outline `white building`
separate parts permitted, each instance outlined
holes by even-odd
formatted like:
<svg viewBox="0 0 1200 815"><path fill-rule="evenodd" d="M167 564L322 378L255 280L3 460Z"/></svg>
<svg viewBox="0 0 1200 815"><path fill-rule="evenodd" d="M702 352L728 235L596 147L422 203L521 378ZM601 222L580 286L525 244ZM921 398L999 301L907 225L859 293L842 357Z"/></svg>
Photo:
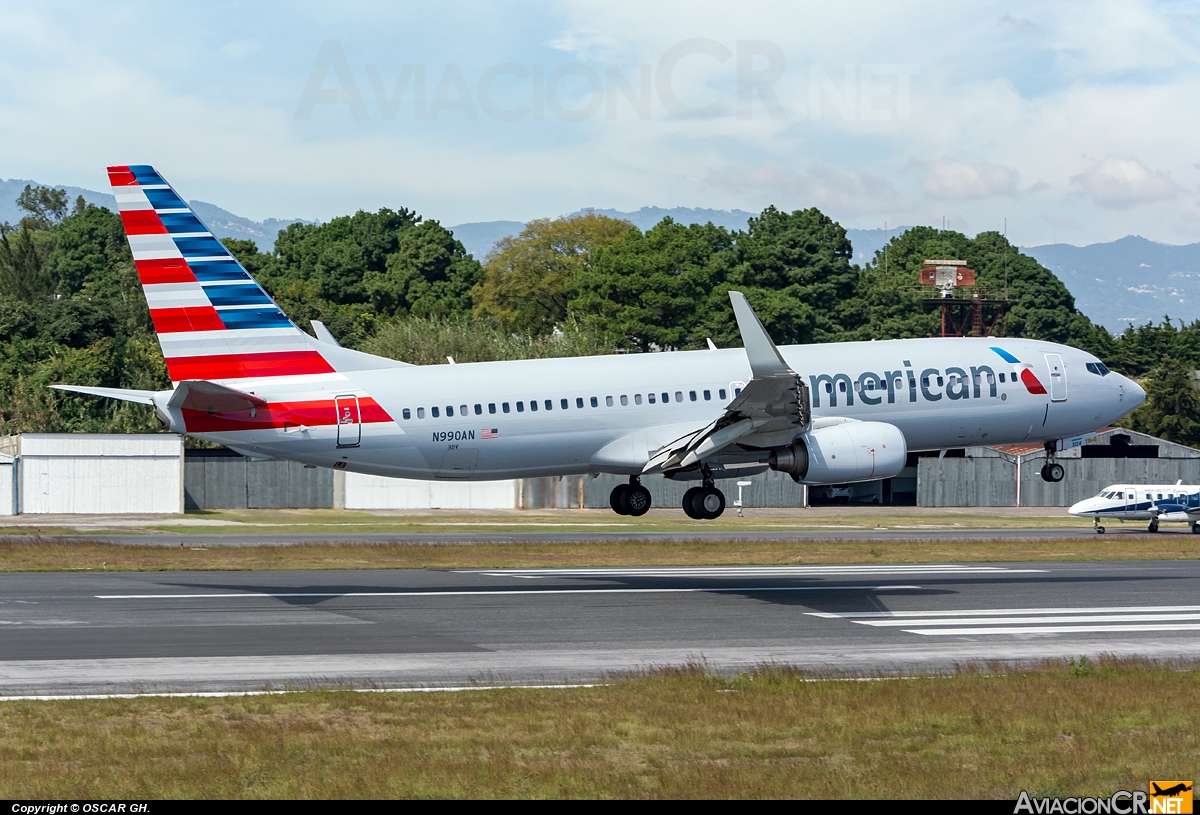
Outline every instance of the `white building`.
<svg viewBox="0 0 1200 815"><path fill-rule="evenodd" d="M184 508L183 438L174 434L103 435L99 434L23 434L0 438L0 454L11 460L6 469L4 460L0 460L0 514L110 513L182 513ZM12 480L5 486L5 471Z"/></svg>

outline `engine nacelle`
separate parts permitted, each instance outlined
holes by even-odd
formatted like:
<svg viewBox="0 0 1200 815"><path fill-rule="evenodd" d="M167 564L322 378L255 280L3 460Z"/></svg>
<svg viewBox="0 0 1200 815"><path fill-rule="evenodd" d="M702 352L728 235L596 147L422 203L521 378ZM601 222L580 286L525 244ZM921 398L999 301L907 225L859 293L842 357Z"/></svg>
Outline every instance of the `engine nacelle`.
<svg viewBox="0 0 1200 815"><path fill-rule="evenodd" d="M907 456L906 441L901 431L893 425L880 422L851 422L816 429L796 439L791 446L772 451L769 457L770 468L788 473L799 483L818 485L847 483L894 477L904 468Z"/></svg>

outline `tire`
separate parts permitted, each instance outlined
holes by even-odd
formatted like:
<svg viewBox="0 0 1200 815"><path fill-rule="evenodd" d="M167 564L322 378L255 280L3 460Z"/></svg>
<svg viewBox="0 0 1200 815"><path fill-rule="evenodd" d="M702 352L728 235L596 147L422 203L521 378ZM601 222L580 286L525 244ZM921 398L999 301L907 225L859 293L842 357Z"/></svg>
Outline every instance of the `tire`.
<svg viewBox="0 0 1200 815"><path fill-rule="evenodd" d="M1043 464L1040 471L1040 474L1043 481L1050 482L1051 480L1048 473L1049 464Z"/></svg>
<svg viewBox="0 0 1200 815"><path fill-rule="evenodd" d="M693 499L693 506L702 519L711 520L718 518L724 511L726 504L724 495L720 490L714 487L702 489Z"/></svg>
<svg viewBox="0 0 1200 815"><path fill-rule="evenodd" d="M1157 520L1152 520L1148 526L1148 531L1151 533L1157 533L1159 530L1159 524Z"/></svg>
<svg viewBox="0 0 1200 815"><path fill-rule="evenodd" d="M1099 534L1104 534L1105 532L1105 527L1101 526L1097 526L1095 531Z"/></svg>
<svg viewBox="0 0 1200 815"><path fill-rule="evenodd" d="M619 515L623 515L627 514L623 508L623 499L626 492L631 486L627 484L621 484L614 488L610 494L610 507Z"/></svg>
<svg viewBox="0 0 1200 815"><path fill-rule="evenodd" d="M1191 525L1191 530L1193 534L1200 534L1200 523L1193 522Z"/></svg>
<svg viewBox="0 0 1200 815"><path fill-rule="evenodd" d="M621 497L622 514L637 517L644 515L651 506L652 500L649 492L644 486L640 485L628 485Z"/></svg>
<svg viewBox="0 0 1200 815"><path fill-rule="evenodd" d="M695 513L693 506L693 499L698 491L703 488L698 487L692 487L686 491L682 499L682 507L686 515L690 518L698 520L702 517Z"/></svg>
<svg viewBox="0 0 1200 815"><path fill-rule="evenodd" d="M1047 480L1053 483L1061 482L1065 476L1065 469L1061 464L1053 463L1046 466L1046 471L1048 476Z"/></svg>

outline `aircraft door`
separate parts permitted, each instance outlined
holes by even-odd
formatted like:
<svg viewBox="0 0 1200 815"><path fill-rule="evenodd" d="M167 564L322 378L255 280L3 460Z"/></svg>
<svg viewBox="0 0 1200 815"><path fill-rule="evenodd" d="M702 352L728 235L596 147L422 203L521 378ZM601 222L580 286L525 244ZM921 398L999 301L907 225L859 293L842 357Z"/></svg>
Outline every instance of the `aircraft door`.
<svg viewBox="0 0 1200 815"><path fill-rule="evenodd" d="M337 426L337 448L359 447L361 439L360 407L358 397L354 395L340 395L335 398L335 407Z"/></svg>
<svg viewBox="0 0 1200 815"><path fill-rule="evenodd" d="M1052 401L1065 401L1067 397L1067 384L1065 376L1065 370L1061 355L1057 354L1045 354L1049 371L1050 385L1050 396Z"/></svg>

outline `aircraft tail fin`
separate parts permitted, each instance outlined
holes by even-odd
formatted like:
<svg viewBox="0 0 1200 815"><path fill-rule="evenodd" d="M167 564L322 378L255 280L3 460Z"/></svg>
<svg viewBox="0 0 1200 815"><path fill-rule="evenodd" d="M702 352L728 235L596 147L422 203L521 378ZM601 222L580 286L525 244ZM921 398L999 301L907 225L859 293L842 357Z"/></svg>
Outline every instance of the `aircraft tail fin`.
<svg viewBox="0 0 1200 815"><path fill-rule="evenodd" d="M158 172L149 165L109 166L108 175L173 385L188 380L232 381L270 377L330 374L340 370L392 367L393 361L317 342L293 323Z"/></svg>

